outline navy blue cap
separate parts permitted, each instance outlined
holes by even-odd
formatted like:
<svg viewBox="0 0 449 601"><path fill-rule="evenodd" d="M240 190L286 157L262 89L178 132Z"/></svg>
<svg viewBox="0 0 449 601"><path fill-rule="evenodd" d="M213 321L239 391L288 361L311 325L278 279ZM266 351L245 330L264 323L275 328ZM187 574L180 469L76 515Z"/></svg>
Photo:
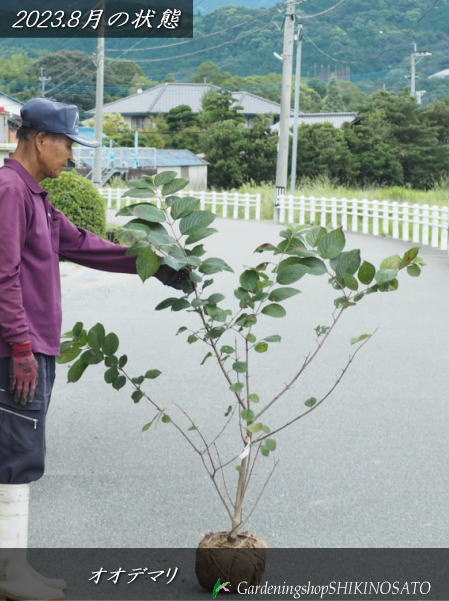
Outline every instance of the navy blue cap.
<svg viewBox="0 0 449 601"><path fill-rule="evenodd" d="M45 98L35 98L28 101L22 106L21 111L22 125L28 127L45 132L63 134L74 141L82 145L90 147L96 147L101 146L99 142L79 135L79 111L76 105L65 104Z"/></svg>

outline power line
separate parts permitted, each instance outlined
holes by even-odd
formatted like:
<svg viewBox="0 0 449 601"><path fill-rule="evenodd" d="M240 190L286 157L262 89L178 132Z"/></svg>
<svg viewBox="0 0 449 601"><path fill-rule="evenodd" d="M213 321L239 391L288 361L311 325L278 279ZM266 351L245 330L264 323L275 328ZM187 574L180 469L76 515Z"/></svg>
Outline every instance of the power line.
<svg viewBox="0 0 449 601"><path fill-rule="evenodd" d="M341 0L328 9L312 15L298 15L298 18L300 21L304 19L311 19L328 13L334 10L342 4L348 0Z"/></svg>
<svg viewBox="0 0 449 601"><path fill-rule="evenodd" d="M254 20L252 19L236 24L227 28L201 36L184 41L165 45L163 46L156 46L140 48L135 50L132 48L127 50L130 51L139 52L143 51L162 50L166 48L187 44L218 35L220 35L226 32L245 25L252 22ZM110 49L109 52L120 52L120 49Z"/></svg>

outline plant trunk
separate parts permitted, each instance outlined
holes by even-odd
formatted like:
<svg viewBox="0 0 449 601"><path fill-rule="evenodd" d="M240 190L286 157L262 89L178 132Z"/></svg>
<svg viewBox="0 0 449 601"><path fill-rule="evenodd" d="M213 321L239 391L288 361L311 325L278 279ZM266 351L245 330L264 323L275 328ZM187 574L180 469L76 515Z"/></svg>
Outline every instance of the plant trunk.
<svg viewBox="0 0 449 601"><path fill-rule="evenodd" d="M245 489L247 470L248 470L249 456L248 456L241 460L241 469L239 475L235 504L234 503L233 512L231 530L228 535L228 540L231 544L235 542L239 531L242 520L242 507L244 499Z"/></svg>

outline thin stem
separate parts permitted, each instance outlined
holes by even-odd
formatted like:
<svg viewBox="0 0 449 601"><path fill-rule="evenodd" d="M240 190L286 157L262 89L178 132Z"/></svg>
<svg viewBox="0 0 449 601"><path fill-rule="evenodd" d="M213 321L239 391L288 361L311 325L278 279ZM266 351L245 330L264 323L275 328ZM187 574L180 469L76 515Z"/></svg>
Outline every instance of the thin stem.
<svg viewBox="0 0 449 601"><path fill-rule="evenodd" d="M280 460L276 460L271 471L266 480L260 492L256 501L247 517L241 522L240 527L244 527L243 526L250 518L252 514L256 508L272 476Z"/></svg>
<svg viewBox="0 0 449 601"><path fill-rule="evenodd" d="M299 378L308 366L311 363L323 346L341 316L344 309L341 309L339 313L336 318L333 318L333 322L331 326L322 339L318 344L316 349L312 354L308 354L303 364L295 376L284 387L278 394L274 396L272 400L255 416L254 420L259 419L261 415L267 411L278 399L288 391Z"/></svg>
<svg viewBox="0 0 449 601"><path fill-rule="evenodd" d="M308 414L313 411L329 397L336 387L341 381L355 357L358 353L368 341L370 339L366 339L357 349L350 357L346 365L342 370L342 372L334 384L324 396L312 407L306 411L299 415L294 418L282 426L274 430L268 434L260 437L253 441L253 444L260 442L265 439L275 434L289 426L298 420L304 417Z"/></svg>

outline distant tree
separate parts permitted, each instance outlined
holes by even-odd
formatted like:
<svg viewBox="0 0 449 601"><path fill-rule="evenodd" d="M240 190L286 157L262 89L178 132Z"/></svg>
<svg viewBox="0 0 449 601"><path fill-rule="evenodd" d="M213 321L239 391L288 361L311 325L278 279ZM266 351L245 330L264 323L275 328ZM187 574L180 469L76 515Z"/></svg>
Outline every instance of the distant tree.
<svg viewBox="0 0 449 601"><path fill-rule="evenodd" d="M170 110L166 115L165 118L169 132L177 133L186 128L190 128L198 125L198 118L189 105L180 105Z"/></svg>
<svg viewBox="0 0 449 601"><path fill-rule="evenodd" d="M342 94L335 80L332 80L328 85L326 95L323 100L322 105L322 111L327 112L339 112L345 110L345 106Z"/></svg>
<svg viewBox="0 0 449 601"><path fill-rule="evenodd" d="M235 101L231 93L225 90L218 92L212 90L208 92L203 96L202 103L202 110L199 116L200 121L203 126L209 127L218 122L231 120L235 123L244 123L244 118L239 112L240 107L235 105Z"/></svg>
<svg viewBox="0 0 449 601"><path fill-rule="evenodd" d="M243 124L237 123L233 120L226 120L217 122L209 127L208 131L204 135L202 139L202 149L209 163L208 176L209 185L224 189L242 186L245 180L245 166L242 159L244 152L246 128Z"/></svg>
<svg viewBox="0 0 449 601"><path fill-rule="evenodd" d="M240 159L244 167L244 179L247 181L253 181L257 184L274 181L276 165L278 139L278 135L270 130L270 119L266 117L260 116L255 119L253 126L245 130L240 152Z"/></svg>

